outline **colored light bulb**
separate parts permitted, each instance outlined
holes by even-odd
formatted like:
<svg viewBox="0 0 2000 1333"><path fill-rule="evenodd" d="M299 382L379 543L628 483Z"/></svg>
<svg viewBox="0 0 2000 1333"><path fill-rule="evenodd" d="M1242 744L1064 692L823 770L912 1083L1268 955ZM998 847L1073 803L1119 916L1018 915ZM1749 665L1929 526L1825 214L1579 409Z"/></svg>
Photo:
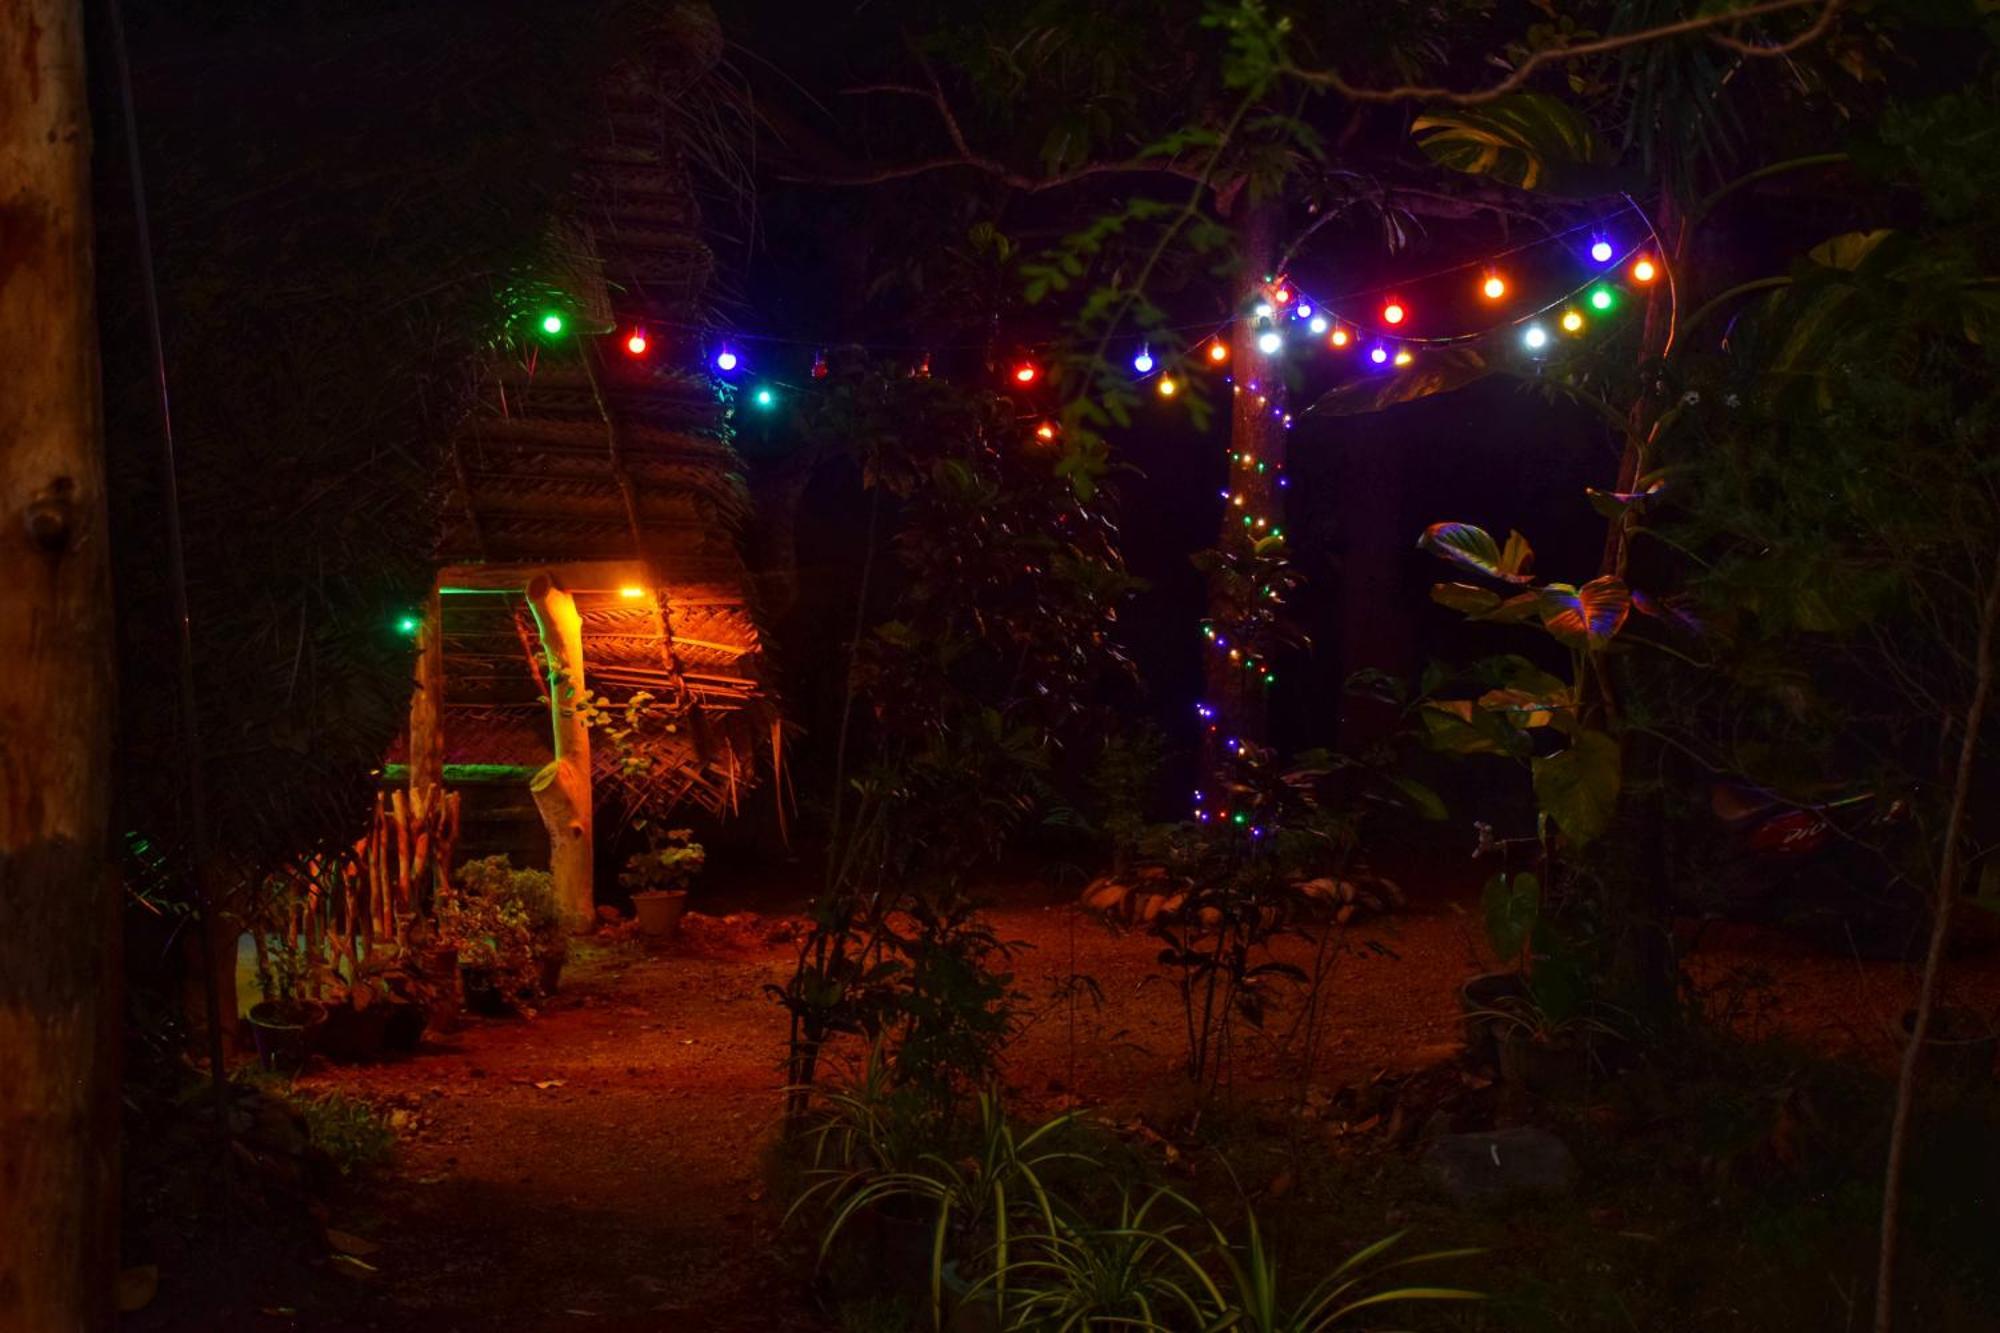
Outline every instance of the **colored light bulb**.
<svg viewBox="0 0 2000 1333"><path fill-rule="evenodd" d="M1296 307L1294 313L1296 318L1307 319L1313 316L1315 310L1308 302L1301 300Z"/></svg>
<svg viewBox="0 0 2000 1333"><path fill-rule="evenodd" d="M1038 425L1035 433L1038 438L1044 441L1052 441L1056 438L1057 430L1053 424L1045 421Z"/></svg>
<svg viewBox="0 0 2000 1333"><path fill-rule="evenodd" d="M643 329L634 328L625 340L625 347L629 355L636 357L644 356L649 348L649 339Z"/></svg>
<svg viewBox="0 0 2000 1333"><path fill-rule="evenodd" d="M1378 345L1369 350L1369 359L1376 365L1387 364L1390 354L1386 347Z"/></svg>
<svg viewBox="0 0 2000 1333"><path fill-rule="evenodd" d="M760 386L753 395L753 400L758 407L767 409L775 405L776 397L770 388Z"/></svg>
<svg viewBox="0 0 2000 1333"><path fill-rule="evenodd" d="M816 354L810 373L813 379L823 379L827 377L829 370L825 356L822 352Z"/></svg>
<svg viewBox="0 0 2000 1333"><path fill-rule="evenodd" d="M1219 339L1211 341L1208 351L1208 358L1213 363L1219 364L1227 360L1229 353L1227 345Z"/></svg>
<svg viewBox="0 0 2000 1333"><path fill-rule="evenodd" d="M1611 262L1614 252L1612 244L1606 238L1599 237L1594 240L1589 249L1589 255L1592 260L1600 265Z"/></svg>
<svg viewBox="0 0 2000 1333"><path fill-rule="evenodd" d="M1351 341L1351 336L1348 330L1344 328L1335 328L1329 337L1330 345L1335 348L1345 348Z"/></svg>
<svg viewBox="0 0 2000 1333"><path fill-rule="evenodd" d="M1277 304L1282 305L1291 301L1293 294L1287 286L1281 284L1272 291L1272 298Z"/></svg>
<svg viewBox="0 0 2000 1333"><path fill-rule="evenodd" d="M1172 397L1178 392L1178 384L1171 375L1162 375L1157 384L1157 391L1163 397Z"/></svg>
<svg viewBox="0 0 2000 1333"><path fill-rule="evenodd" d="M420 630L421 622L419 618L412 614L405 614L398 618L396 625L397 632L406 636L413 636Z"/></svg>
<svg viewBox="0 0 2000 1333"><path fill-rule="evenodd" d="M1031 384L1039 377L1040 371L1039 367L1032 362L1025 361L1016 365L1013 371L1013 377L1016 382L1023 385Z"/></svg>
<svg viewBox="0 0 2000 1333"><path fill-rule="evenodd" d="M1407 313L1405 307L1399 302L1392 301L1384 306L1381 312L1381 317L1384 323L1391 325L1398 325L1404 321Z"/></svg>
<svg viewBox="0 0 2000 1333"><path fill-rule="evenodd" d="M1283 343L1282 337L1276 330L1266 330L1259 334L1257 341L1258 350L1266 355L1274 354L1281 350Z"/></svg>
<svg viewBox="0 0 2000 1333"><path fill-rule="evenodd" d="M1658 275L1658 268L1651 259L1641 258L1632 265L1631 276L1634 281L1641 284L1651 283Z"/></svg>
<svg viewBox="0 0 2000 1333"><path fill-rule="evenodd" d="M1309 322L1309 330L1316 335L1327 333L1328 328L1328 321L1322 316L1314 315Z"/></svg>
<svg viewBox="0 0 2000 1333"><path fill-rule="evenodd" d="M1393 359L1393 364L1398 367L1405 367L1413 362L1413 355L1408 349L1398 349Z"/></svg>
<svg viewBox="0 0 2000 1333"><path fill-rule="evenodd" d="M1611 291L1603 287L1599 287L1592 290L1589 297L1591 307L1599 311L1607 311L1613 308L1615 299Z"/></svg>
<svg viewBox="0 0 2000 1333"><path fill-rule="evenodd" d="M725 347L718 352L714 359L714 363L720 371L729 372L734 371L740 364L737 354L732 350Z"/></svg>
<svg viewBox="0 0 2000 1333"><path fill-rule="evenodd" d="M1577 310L1568 310L1561 316L1561 326L1565 332L1574 334L1580 332L1584 326L1584 318Z"/></svg>
<svg viewBox="0 0 2000 1333"><path fill-rule="evenodd" d="M1481 290L1484 297L1489 300L1497 300L1504 296L1507 290L1507 284L1499 274L1489 274L1484 280Z"/></svg>
<svg viewBox="0 0 2000 1333"><path fill-rule="evenodd" d="M1537 324L1528 326L1522 336L1523 343L1530 350L1538 351L1545 347L1548 341L1548 333L1544 328Z"/></svg>
<svg viewBox="0 0 2000 1333"><path fill-rule="evenodd" d="M1134 358L1132 363L1135 371L1143 375L1151 372L1155 366L1155 362L1148 348L1142 346L1141 350Z"/></svg>
<svg viewBox="0 0 2000 1333"><path fill-rule="evenodd" d="M552 311L544 314L540 321L540 327L545 334L552 336L560 335L564 330L566 322L560 313Z"/></svg>
<svg viewBox="0 0 2000 1333"><path fill-rule="evenodd" d="M1270 319L1276 311L1270 302L1259 302L1253 309L1253 314L1260 319Z"/></svg>
<svg viewBox="0 0 2000 1333"><path fill-rule="evenodd" d="M637 600L644 596L645 588L635 585L626 585L620 587L618 591L621 598L628 600Z"/></svg>

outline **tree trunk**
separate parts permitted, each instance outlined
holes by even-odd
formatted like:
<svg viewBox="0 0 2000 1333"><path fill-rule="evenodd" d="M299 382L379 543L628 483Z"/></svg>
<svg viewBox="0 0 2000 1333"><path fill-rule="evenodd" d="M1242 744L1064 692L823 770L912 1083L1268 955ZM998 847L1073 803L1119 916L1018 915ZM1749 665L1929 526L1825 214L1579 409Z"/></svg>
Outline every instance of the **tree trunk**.
<svg viewBox="0 0 2000 1333"><path fill-rule="evenodd" d="M1244 552L1284 521L1281 487L1288 431L1284 418L1287 407L1283 363L1257 349L1258 321L1252 310L1267 294L1266 276L1277 257L1283 206L1277 201L1245 202L1237 227L1240 265L1234 293L1238 314L1233 326L1231 351L1232 387L1229 483L1232 499L1224 504L1216 545L1223 551ZM1267 728L1266 689L1259 674L1243 666L1250 646L1233 640L1229 632L1241 611L1229 599L1222 578L1209 577L1206 618L1217 631L1217 639L1204 639L1204 702L1209 710L1203 747L1204 807L1224 810L1229 745L1236 740L1263 742Z"/></svg>
<svg viewBox="0 0 2000 1333"><path fill-rule="evenodd" d="M2000 559L1996 559L1979 615L1972 695L1966 709L1937 881L1934 918L1918 992L1915 1019L1901 1062L1888 1148L1881 1222L1874 1324L1875 1333L1890 1333L1893 1323L1893 1282L1903 1174L1919 1063L1932 1020L1941 969L1963 873L1962 841L1973 785L1983 724L1991 693L1994 670L1993 641L2000 619Z"/></svg>
<svg viewBox="0 0 2000 1333"><path fill-rule="evenodd" d="M552 885L564 923L572 931L587 931L595 921L593 882L594 841L589 732L575 706L586 696L581 621L572 596L556 586L550 575L542 574L529 581L527 599L534 615L547 667L554 759L532 779L531 790L550 837Z"/></svg>
<svg viewBox="0 0 2000 1333"><path fill-rule="evenodd" d="M113 654L88 202L89 152L81 8L68 0L26 0L0 9L0 305L0 659L8 664L0 677L0 1329L8 1333L70 1333L108 1328L116 1258L118 982L115 885L107 857Z"/></svg>

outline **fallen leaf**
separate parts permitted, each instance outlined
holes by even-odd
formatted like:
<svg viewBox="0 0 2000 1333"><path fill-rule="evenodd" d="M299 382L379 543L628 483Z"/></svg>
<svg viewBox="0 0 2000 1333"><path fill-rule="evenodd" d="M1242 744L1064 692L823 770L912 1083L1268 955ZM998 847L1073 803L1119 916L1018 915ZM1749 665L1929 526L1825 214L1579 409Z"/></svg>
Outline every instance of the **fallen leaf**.
<svg viewBox="0 0 2000 1333"><path fill-rule="evenodd" d="M145 1308L156 1297L158 1282L158 1265L143 1265L119 1271L115 1286L117 1310L121 1313L131 1313Z"/></svg>
<svg viewBox="0 0 2000 1333"><path fill-rule="evenodd" d="M534 1087L540 1090L547 1090L564 1086L566 1081L561 1079L550 1079L535 1082Z"/></svg>
<svg viewBox="0 0 2000 1333"><path fill-rule="evenodd" d="M380 1274L378 1268L357 1257L338 1253L331 1256L329 1261L335 1270L348 1276L363 1279L372 1279Z"/></svg>
<svg viewBox="0 0 2000 1333"><path fill-rule="evenodd" d="M326 1242L335 1250L344 1254L356 1256L364 1256L375 1253L382 1247L377 1243L347 1232L332 1228L326 1228L324 1234Z"/></svg>

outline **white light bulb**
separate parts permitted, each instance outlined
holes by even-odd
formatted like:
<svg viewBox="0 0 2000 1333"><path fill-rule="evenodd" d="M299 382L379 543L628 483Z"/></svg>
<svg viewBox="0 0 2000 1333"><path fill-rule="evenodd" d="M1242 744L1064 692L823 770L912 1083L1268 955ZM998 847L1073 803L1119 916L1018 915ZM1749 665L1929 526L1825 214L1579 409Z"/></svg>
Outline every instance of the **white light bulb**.
<svg viewBox="0 0 2000 1333"><path fill-rule="evenodd" d="M1258 350L1267 355L1275 354L1283 347L1283 340L1281 335L1274 330L1268 330L1259 335L1257 342Z"/></svg>

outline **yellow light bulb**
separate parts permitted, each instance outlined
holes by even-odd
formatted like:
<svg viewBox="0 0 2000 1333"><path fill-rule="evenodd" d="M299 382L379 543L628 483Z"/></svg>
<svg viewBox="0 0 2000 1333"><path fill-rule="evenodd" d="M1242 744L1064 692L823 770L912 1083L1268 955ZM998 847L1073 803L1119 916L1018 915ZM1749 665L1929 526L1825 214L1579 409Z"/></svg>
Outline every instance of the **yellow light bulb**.
<svg viewBox="0 0 2000 1333"><path fill-rule="evenodd" d="M1561 326L1566 332L1575 333L1581 331L1584 326L1584 320L1580 313L1574 310L1569 310L1561 318Z"/></svg>
<svg viewBox="0 0 2000 1333"><path fill-rule="evenodd" d="M1163 397L1172 397L1178 392L1177 382L1170 376L1162 375L1157 383L1157 392Z"/></svg>

